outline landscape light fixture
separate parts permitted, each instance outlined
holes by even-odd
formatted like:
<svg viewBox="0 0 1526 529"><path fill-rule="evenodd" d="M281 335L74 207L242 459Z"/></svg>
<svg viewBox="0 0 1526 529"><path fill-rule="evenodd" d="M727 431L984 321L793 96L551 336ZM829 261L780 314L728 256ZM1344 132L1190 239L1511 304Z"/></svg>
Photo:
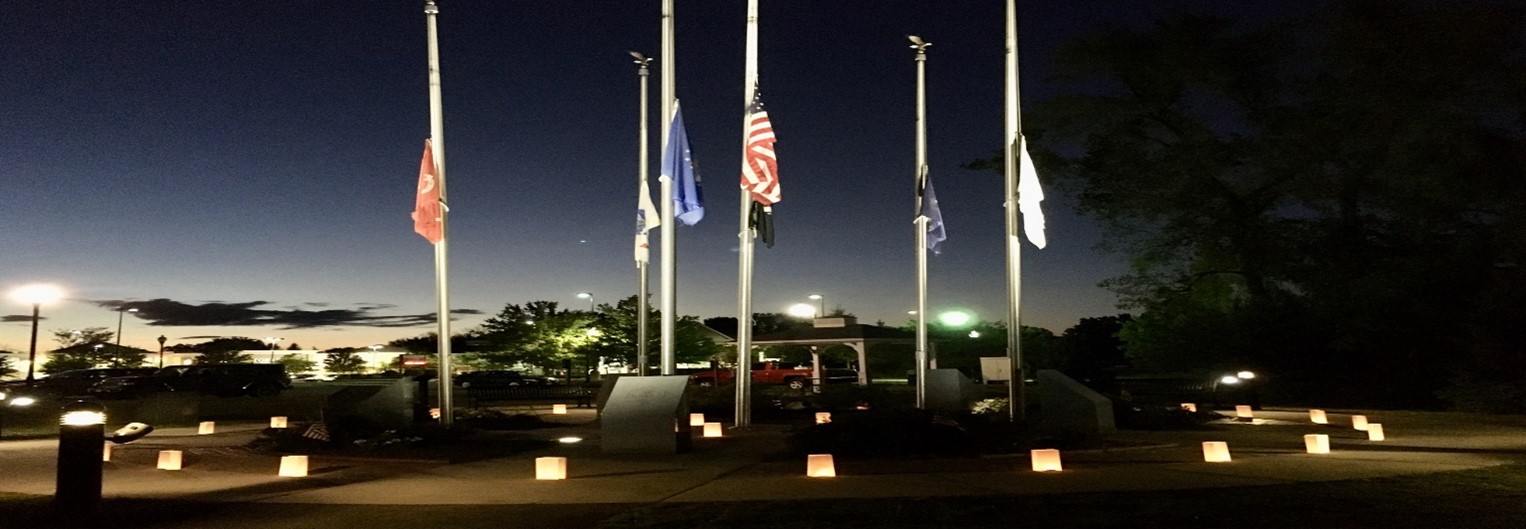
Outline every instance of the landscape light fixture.
<svg viewBox="0 0 1526 529"><path fill-rule="evenodd" d="M102 486L103 450L105 439L104 425L106 421L106 409L100 403L82 400L66 404L61 408L57 455L55 502L61 507L76 509L92 509L100 502Z"/></svg>

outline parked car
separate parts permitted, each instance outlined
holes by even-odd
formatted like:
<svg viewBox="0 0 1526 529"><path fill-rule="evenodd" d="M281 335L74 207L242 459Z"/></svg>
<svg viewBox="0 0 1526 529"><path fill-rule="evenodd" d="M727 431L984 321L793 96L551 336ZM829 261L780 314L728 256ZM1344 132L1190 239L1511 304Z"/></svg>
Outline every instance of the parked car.
<svg viewBox="0 0 1526 529"><path fill-rule="evenodd" d="M795 366L771 361L754 363L751 374L753 382L761 384L782 384L796 390L803 389L811 385L813 370L809 365ZM734 370L722 368L699 371L691 374L693 383L706 387L732 382L735 377ZM826 368L822 369L822 383L849 383L857 381L857 372L851 369Z"/></svg>
<svg viewBox="0 0 1526 529"><path fill-rule="evenodd" d="M86 394L88 389L103 380L112 377L151 374L156 368L96 368L64 371L34 380L30 385L25 381L16 381L0 384L0 391L19 396L48 397L60 397Z"/></svg>
<svg viewBox="0 0 1526 529"><path fill-rule="evenodd" d="M537 385L545 383L545 381L534 377L530 377L516 371L506 370L485 370L465 373L455 376L453 380L455 385L463 388L504 387L527 385Z"/></svg>
<svg viewBox="0 0 1526 529"><path fill-rule="evenodd" d="M258 397L274 396L291 387L291 380L282 364L199 364L163 368L149 375L107 378L90 389L90 393L104 397L136 397L163 391L191 392L228 397L246 395Z"/></svg>

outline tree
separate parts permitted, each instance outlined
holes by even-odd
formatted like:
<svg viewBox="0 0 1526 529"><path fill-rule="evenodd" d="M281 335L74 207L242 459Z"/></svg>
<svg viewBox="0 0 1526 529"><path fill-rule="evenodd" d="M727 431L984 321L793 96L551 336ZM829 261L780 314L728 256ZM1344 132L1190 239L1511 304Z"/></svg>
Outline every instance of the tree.
<svg viewBox="0 0 1526 529"><path fill-rule="evenodd" d="M325 351L324 365L326 370L332 373L351 374L360 372L364 365L364 360L358 356L353 348L336 348Z"/></svg>
<svg viewBox="0 0 1526 529"><path fill-rule="evenodd" d="M788 330L801 327L807 327L812 324L808 321L778 313L753 313L753 335L755 336ZM733 338L737 337L737 317L714 317L702 320L704 325Z"/></svg>
<svg viewBox="0 0 1526 529"><path fill-rule="evenodd" d="M48 359L39 366L39 371L48 374L54 374L66 371L81 369L90 369L98 366L93 357L89 353L73 349L66 352L50 352Z"/></svg>
<svg viewBox="0 0 1526 529"><path fill-rule="evenodd" d="M51 331L60 349L85 344L103 344L112 342L116 334L103 327L88 327L90 328Z"/></svg>
<svg viewBox="0 0 1526 529"><path fill-rule="evenodd" d="M387 346L404 350L412 354L433 355L438 354L438 333L429 333L427 334L413 337L397 339L387 342ZM452 354L460 354L468 351L468 335L458 334L451 337L451 345Z"/></svg>
<svg viewBox="0 0 1526 529"><path fill-rule="evenodd" d="M203 343L180 348L187 349L200 354L196 363L207 364L244 363L252 361L252 357L242 352L248 350L258 350L267 348L265 343L259 340L245 337L233 337L231 338L217 338Z"/></svg>
<svg viewBox="0 0 1526 529"><path fill-rule="evenodd" d="M291 373L304 373L314 371L318 363L305 357L305 355L290 353L282 356L276 361L285 367L286 372Z"/></svg>
<svg viewBox="0 0 1526 529"><path fill-rule="evenodd" d="M556 302L536 301L521 305L510 304L471 333L472 340L483 344L476 357L487 365L506 367L518 364L525 364L548 369L559 369L564 361L591 365L597 357L616 364L634 365L636 343L638 307L636 297L632 296L615 303L598 305L595 312L559 309ZM682 317L675 325L676 359L681 362L704 361L722 351L695 317ZM651 324L649 350L655 353L660 347L658 327L661 315L655 311L648 311Z"/></svg>
<svg viewBox="0 0 1526 529"><path fill-rule="evenodd" d="M294 342L293 342L285 349L292 351L302 350L303 348L298 344Z"/></svg>
<svg viewBox="0 0 1526 529"><path fill-rule="evenodd" d="M1058 349L1061 356L1058 368L1077 380L1105 381L1111 379L1119 369L1128 365L1124 340L1119 336L1126 324L1133 320L1132 315L1123 314L1115 316L1083 318L1075 325L1065 330L1059 338Z"/></svg>
<svg viewBox="0 0 1526 529"><path fill-rule="evenodd" d="M114 368L129 368L142 366L151 352L147 350L138 348L113 344L96 344L102 346L95 350L95 360L99 364Z"/></svg>
<svg viewBox="0 0 1526 529"><path fill-rule="evenodd" d="M8 378L18 373L14 365L12 355L19 354L12 351L6 350L0 350L0 379Z"/></svg>
<svg viewBox="0 0 1526 529"><path fill-rule="evenodd" d="M1078 198L1080 211L1103 221L1106 247L1130 259L1130 272L1104 283L1140 314L1119 331L1137 365L1169 371L1252 367L1280 374L1275 384L1306 399L1328 397L1348 404L1429 405L1446 376L1441 359L1490 380L1526 386L1523 370L1498 369L1504 357L1486 351L1519 350L1522 338L1492 310L1523 305L1522 288L1494 289L1523 283L1518 257L1526 253L1526 193L1514 182L1526 168L1526 110L1519 95L1526 90L1526 65L1519 54L1524 16L1517 7L1338 2L1309 20L1248 27L1205 16L1176 15L1144 31L1114 30L1072 43L1062 53L1061 78L1079 88L1030 112L1029 144L1051 148L1034 154L1041 173Z"/></svg>

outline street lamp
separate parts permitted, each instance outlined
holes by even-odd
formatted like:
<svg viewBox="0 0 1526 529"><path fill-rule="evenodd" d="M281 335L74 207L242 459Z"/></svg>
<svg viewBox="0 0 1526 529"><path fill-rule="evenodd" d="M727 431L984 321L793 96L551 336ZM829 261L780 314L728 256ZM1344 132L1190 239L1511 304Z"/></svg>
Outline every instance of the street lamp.
<svg viewBox="0 0 1526 529"><path fill-rule="evenodd" d="M595 298L593 292L580 292L576 294L576 298L583 299L588 299L590 304L590 312L593 312L595 309Z"/></svg>
<svg viewBox="0 0 1526 529"><path fill-rule="evenodd" d="M159 345L159 358L158 367L163 369L164 357L164 347L168 337L162 335L157 338Z"/></svg>
<svg viewBox="0 0 1526 529"><path fill-rule="evenodd" d="M11 292L11 297L15 300L25 304L30 304L33 308L28 367L26 380L29 385L35 381L35 365L37 336L41 305L55 301L63 296L63 291L56 286L44 284L32 284L19 287Z"/></svg>
<svg viewBox="0 0 1526 529"><path fill-rule="evenodd" d="M366 347L372 351L372 362L373 364L377 363L378 357L378 351L384 347L379 344L374 344Z"/></svg>
<svg viewBox="0 0 1526 529"><path fill-rule="evenodd" d="M819 310L818 314L825 316L826 313L824 307L824 296L820 294L810 294L807 298L814 301L818 301L818 306Z"/></svg>
<svg viewBox="0 0 1526 529"><path fill-rule="evenodd" d="M798 303L791 306L787 309L788 314L794 317L801 318L813 318L817 313L817 308L807 303Z"/></svg>
<svg viewBox="0 0 1526 529"><path fill-rule="evenodd" d="M276 344L284 338L266 337L262 341L266 343L270 349L269 356L269 363L274 364L275 362L274 356Z"/></svg>
<svg viewBox="0 0 1526 529"><path fill-rule="evenodd" d="M969 324L974 319L973 315L968 312L954 310L956 311L946 311L938 315L939 322L948 327L963 327Z"/></svg>
<svg viewBox="0 0 1526 529"><path fill-rule="evenodd" d="M116 338L116 345L119 346L121 341L123 326L123 318L126 313L136 313L140 310L136 308L131 308L124 311L122 306L118 308L119 316L119 320L117 332L115 336Z"/></svg>

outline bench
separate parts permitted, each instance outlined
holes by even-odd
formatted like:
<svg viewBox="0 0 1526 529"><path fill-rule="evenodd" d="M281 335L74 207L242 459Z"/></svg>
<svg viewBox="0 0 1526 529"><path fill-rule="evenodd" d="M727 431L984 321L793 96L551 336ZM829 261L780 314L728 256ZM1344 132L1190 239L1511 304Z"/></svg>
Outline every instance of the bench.
<svg viewBox="0 0 1526 529"><path fill-rule="evenodd" d="M587 387L575 385L522 385L503 387L472 387L466 389L469 407L476 408L485 403L494 402L527 401L552 401L575 402L578 407L592 407L593 391Z"/></svg>

